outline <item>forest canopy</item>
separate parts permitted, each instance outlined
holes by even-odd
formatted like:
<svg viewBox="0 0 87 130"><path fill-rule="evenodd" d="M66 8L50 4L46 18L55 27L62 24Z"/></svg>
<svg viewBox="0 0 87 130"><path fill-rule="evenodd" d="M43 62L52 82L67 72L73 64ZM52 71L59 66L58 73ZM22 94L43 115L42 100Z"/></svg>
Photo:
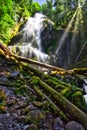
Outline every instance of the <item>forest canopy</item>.
<svg viewBox="0 0 87 130"><path fill-rule="evenodd" d="M64 29L66 28L69 22L73 16L73 15L78 7L79 7L78 14L76 17L78 17L79 20L78 25L78 31L83 31L84 29L84 36L86 36L87 32L85 28L87 28L87 1L85 0L62 0L46 0L46 1L42 6L38 3L33 1L34 0L19 0L21 1L15 0L2 0L4 1L0 1L0 20L1 18L0 25L1 30L0 35L0 41L5 42L3 43L8 43L11 37L12 31L17 24L20 20L22 17L24 21L25 20L30 16L32 16L37 12L42 12L44 14L54 22L56 28L60 27ZM79 29L81 26L83 30L79 30Z"/></svg>
<svg viewBox="0 0 87 130"><path fill-rule="evenodd" d="M50 130L54 129L63 129L69 130L68 127L66 129L66 124L73 120L74 121L80 123L76 125L74 123L71 127L76 126L77 129L81 128L83 129L87 129L87 0L47 0L41 5L33 0L0 0L0 56L0 119L0 129L16 129L20 130L24 129L28 129L36 130L45 128ZM59 119L64 123L60 128Z"/></svg>

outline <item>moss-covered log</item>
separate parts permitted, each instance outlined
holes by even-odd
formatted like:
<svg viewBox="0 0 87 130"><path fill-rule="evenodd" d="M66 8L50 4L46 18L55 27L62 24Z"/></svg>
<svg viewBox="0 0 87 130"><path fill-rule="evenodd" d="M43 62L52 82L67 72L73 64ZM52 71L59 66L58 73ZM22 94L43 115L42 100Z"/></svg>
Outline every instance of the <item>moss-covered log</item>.
<svg viewBox="0 0 87 130"><path fill-rule="evenodd" d="M52 79L48 78L48 79L44 81L49 85L51 85L51 87L60 91L66 88L67 87L61 84L63 83L59 83L57 82Z"/></svg>
<svg viewBox="0 0 87 130"><path fill-rule="evenodd" d="M26 58L19 56L16 55L9 51L10 50L1 43L0 44L0 48L7 57L7 54L10 58L13 57L17 60L19 61L28 63L32 65L32 64L35 65L39 66L52 70L56 70L56 73L65 75L66 74L87 74L87 68L83 68L77 69L77 68L70 70L66 70L62 68L57 67L47 64L46 64L36 61Z"/></svg>
<svg viewBox="0 0 87 130"><path fill-rule="evenodd" d="M59 80L58 78L45 74L41 71L37 69L30 66L24 65L23 64L23 69L28 71L28 70L34 73L34 75L36 75L41 78L46 82L50 84L50 83L55 86L57 87L58 84L62 86L61 87L65 88L66 87L70 87L71 85Z"/></svg>
<svg viewBox="0 0 87 130"><path fill-rule="evenodd" d="M66 121L68 121L68 119L64 113L63 112L63 111L58 108L59 107L55 105L51 99L50 101L50 98L42 92L39 88L40 87L38 87L34 85L33 87L36 93L42 98L47 100L48 101L51 108L54 112L56 114Z"/></svg>
<svg viewBox="0 0 87 130"><path fill-rule="evenodd" d="M65 71L66 73L66 70L62 68L60 68L47 64L45 64L41 62L37 61L27 58L26 58L19 56L16 55L11 52L10 51L10 50L1 43L0 44L0 49L3 49L1 50L5 53L3 54L10 56L8 57L13 57L17 60L23 62L24 62L35 65L47 68L53 70L61 71Z"/></svg>
<svg viewBox="0 0 87 130"><path fill-rule="evenodd" d="M74 68L73 71L74 74L87 75L87 68Z"/></svg>
<svg viewBox="0 0 87 130"><path fill-rule="evenodd" d="M60 108L67 114L69 114L71 118L72 119L80 123L84 126L85 129L87 129L87 117L86 113L85 113L78 108L64 97L58 92L54 90L54 89L49 86L44 82L40 79L38 77L38 82L41 87L42 88L46 91L51 94L52 98L55 99L55 100Z"/></svg>

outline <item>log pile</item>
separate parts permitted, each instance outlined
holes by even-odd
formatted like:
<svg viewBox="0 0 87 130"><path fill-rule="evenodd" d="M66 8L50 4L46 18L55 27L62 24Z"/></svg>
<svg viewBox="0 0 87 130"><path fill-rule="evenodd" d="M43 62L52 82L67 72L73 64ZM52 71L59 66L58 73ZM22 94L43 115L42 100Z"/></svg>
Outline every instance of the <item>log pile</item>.
<svg viewBox="0 0 87 130"><path fill-rule="evenodd" d="M31 67L30 65L35 65L46 68L52 71L57 71L55 72L61 75L70 75L77 76L77 74L86 75L87 73L87 68L79 68L81 69L75 68L71 70L66 70L62 68L60 68L46 64L36 61L26 58L19 56L16 55L9 51L9 49L7 47L0 43L0 53L1 53L7 57L11 59L13 58L18 61L18 62L22 64L23 69L27 69L26 70L33 73L31 79L31 85L32 87L38 95L39 96L42 98L46 99L49 103L51 108L53 109L54 113L58 114L58 115L66 121L70 120L74 120L82 124L85 129L87 129L87 114L77 107L72 103L58 91L55 89L60 88L61 88L61 90L67 87L71 89L71 86L68 84L59 80L58 79L53 77L49 75L46 75L42 72L36 69ZM28 65L25 65L21 63L24 62L28 63ZM50 86L49 81L50 79L51 84Z"/></svg>

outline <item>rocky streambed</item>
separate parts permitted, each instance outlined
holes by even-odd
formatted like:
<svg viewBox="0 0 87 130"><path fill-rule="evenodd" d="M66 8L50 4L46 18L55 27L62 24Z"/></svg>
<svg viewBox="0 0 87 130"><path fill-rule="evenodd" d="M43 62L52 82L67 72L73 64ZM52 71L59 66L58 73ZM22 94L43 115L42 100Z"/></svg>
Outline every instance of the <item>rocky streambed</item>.
<svg viewBox="0 0 87 130"><path fill-rule="evenodd" d="M35 91L35 87L37 84L37 75L32 70L28 69L28 65L24 65L20 63L13 58L13 59L6 58L4 55L0 54L0 130L84 130L87 128L84 128L83 124L80 123L75 120L68 115L64 112L65 113L60 114L60 109L55 106L58 105L55 100L51 101L52 97L51 96L47 91L45 96L44 91L45 90L41 89L37 92L37 88ZM71 76L70 79L59 76L60 75L56 76L56 79L58 79L59 83L54 80L54 82L49 81L46 76L43 79L43 75L40 76L45 82L53 87L56 86L55 89L61 93L61 94L67 98L84 112L87 113L87 106L86 106L84 98L83 99L84 92L82 89L75 86L74 81ZM72 81L73 90L67 87L66 86L71 83L70 81ZM50 76L55 78L54 75ZM43 72L39 73L39 74L43 74L42 73ZM37 68L35 71L37 72ZM39 94L40 91L40 96ZM68 82L69 79L69 83Z"/></svg>

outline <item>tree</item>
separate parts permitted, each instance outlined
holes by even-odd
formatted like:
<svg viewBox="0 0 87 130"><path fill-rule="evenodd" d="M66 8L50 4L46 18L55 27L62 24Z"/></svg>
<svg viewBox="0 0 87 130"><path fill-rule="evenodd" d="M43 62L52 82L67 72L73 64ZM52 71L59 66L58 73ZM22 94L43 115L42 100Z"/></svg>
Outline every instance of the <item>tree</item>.
<svg viewBox="0 0 87 130"><path fill-rule="evenodd" d="M41 7L37 2L33 2L33 0L19 0L21 1L17 0L2 0L4 1L0 1L0 20L1 18L0 25L0 30L1 28L0 35L0 40L5 43L6 43L10 40L11 36L11 31L12 33L11 28L12 30L13 26L17 26L16 25L20 20L20 18L23 18L24 20L28 18L28 17L33 15L34 13L39 12L40 12L41 8Z"/></svg>
<svg viewBox="0 0 87 130"><path fill-rule="evenodd" d="M38 12L41 12L41 7L37 2L33 2L30 6L31 11L30 9L30 11L32 15L33 15Z"/></svg>
<svg viewBox="0 0 87 130"><path fill-rule="evenodd" d="M13 4L12 0L2 0L4 1L0 1L0 20L1 18L0 24L0 28L1 30L0 35L0 39L4 40L2 41L7 41L5 40L9 39L9 35L10 37L9 32L8 30L14 25L14 21L12 17L13 13L14 15L12 8Z"/></svg>
<svg viewBox="0 0 87 130"><path fill-rule="evenodd" d="M52 20L53 20L54 15L54 11L55 11L53 7L54 7L54 1L52 0L46 0L46 1L42 6L42 12Z"/></svg>

